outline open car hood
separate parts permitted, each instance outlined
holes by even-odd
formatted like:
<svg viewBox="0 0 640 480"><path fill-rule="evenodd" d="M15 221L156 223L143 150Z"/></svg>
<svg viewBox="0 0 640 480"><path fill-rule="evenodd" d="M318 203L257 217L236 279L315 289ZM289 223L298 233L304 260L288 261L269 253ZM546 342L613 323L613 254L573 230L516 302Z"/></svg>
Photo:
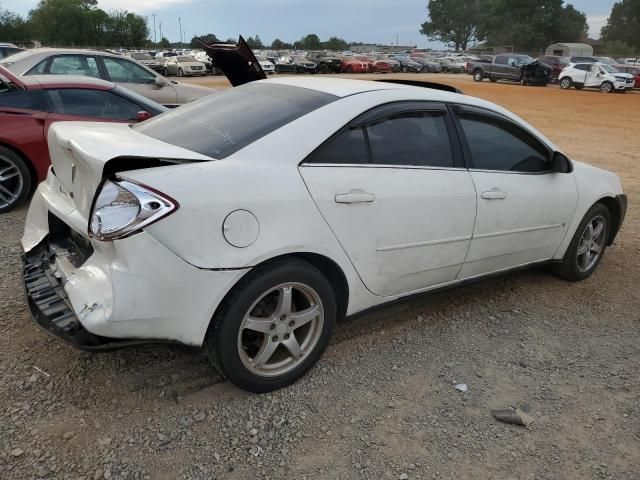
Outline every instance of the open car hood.
<svg viewBox="0 0 640 480"><path fill-rule="evenodd" d="M230 82L234 87L250 82L267 78L258 61L250 48L242 36L240 36L237 45L229 44L209 44L200 38L196 37L211 60L212 65L222 70Z"/></svg>

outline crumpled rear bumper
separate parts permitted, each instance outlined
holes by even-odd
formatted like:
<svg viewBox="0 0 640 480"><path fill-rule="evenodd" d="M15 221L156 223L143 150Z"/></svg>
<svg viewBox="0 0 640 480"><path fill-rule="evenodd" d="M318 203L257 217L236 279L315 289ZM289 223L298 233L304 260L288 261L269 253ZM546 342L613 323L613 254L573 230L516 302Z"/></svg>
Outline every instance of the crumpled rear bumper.
<svg viewBox="0 0 640 480"><path fill-rule="evenodd" d="M62 339L83 350L110 350L149 342L144 340L129 340L115 339L95 335L85 329L78 319L70 303L61 281L56 275L52 266L55 254L46 241L22 257L23 269L24 289L28 305L35 323L48 333Z"/></svg>

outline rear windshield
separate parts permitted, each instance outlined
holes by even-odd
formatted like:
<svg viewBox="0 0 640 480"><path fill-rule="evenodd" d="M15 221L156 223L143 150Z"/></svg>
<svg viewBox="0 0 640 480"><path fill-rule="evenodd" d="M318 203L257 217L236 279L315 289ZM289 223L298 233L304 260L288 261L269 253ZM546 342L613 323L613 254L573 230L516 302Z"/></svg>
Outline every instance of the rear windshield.
<svg viewBox="0 0 640 480"><path fill-rule="evenodd" d="M182 106L172 111L139 124L132 127L141 133L170 144L176 145L218 159L225 158L275 130L313 111L338 99L336 96L310 89L276 84L251 83L207 96L199 100Z"/></svg>

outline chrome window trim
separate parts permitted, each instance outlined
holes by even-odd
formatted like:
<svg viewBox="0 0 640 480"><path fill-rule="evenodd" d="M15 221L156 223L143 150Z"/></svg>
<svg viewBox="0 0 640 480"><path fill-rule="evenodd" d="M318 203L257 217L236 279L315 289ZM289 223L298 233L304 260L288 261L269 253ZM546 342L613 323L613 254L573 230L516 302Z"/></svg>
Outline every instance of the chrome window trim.
<svg viewBox="0 0 640 480"><path fill-rule="evenodd" d="M496 170L490 170L484 169L470 168L468 172L479 173L507 174L531 175L546 175L555 173L559 173L552 170L546 170L538 172L524 172L518 171Z"/></svg>
<svg viewBox="0 0 640 480"><path fill-rule="evenodd" d="M299 167L337 167L360 168L376 168L399 169L422 170L458 171L468 171L468 169L461 167L438 167L428 166L406 165L378 164L366 164L358 163L354 164L340 163L301 163Z"/></svg>

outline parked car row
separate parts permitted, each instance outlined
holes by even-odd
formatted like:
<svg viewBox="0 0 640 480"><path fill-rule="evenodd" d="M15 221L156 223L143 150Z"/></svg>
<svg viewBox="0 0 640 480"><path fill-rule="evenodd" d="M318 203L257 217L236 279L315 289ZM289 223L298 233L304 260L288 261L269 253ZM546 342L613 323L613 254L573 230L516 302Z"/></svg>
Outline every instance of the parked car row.
<svg viewBox="0 0 640 480"><path fill-rule="evenodd" d="M615 92L625 92L635 88L640 88L640 67L629 64L620 64L614 59L610 57L570 57L545 55L535 59L527 55L515 54L511 53L498 55L472 62L467 62L466 71L473 76L474 80L479 82L485 79L495 82L502 80L513 81L531 85L545 85L550 82L558 82L563 89L575 88L579 90L583 88L597 88L606 93Z"/></svg>

